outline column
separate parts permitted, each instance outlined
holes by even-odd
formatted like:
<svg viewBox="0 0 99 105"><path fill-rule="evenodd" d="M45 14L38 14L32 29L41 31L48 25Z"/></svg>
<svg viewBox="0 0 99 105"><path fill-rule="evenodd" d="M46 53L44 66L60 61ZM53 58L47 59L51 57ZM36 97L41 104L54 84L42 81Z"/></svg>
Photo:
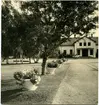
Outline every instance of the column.
<svg viewBox="0 0 99 105"><path fill-rule="evenodd" d="M88 49L88 58L90 55L90 49Z"/></svg>
<svg viewBox="0 0 99 105"><path fill-rule="evenodd" d="M93 51L93 57L96 57L96 48L94 48Z"/></svg>
<svg viewBox="0 0 99 105"><path fill-rule="evenodd" d="M80 56L82 56L82 49L80 49Z"/></svg>

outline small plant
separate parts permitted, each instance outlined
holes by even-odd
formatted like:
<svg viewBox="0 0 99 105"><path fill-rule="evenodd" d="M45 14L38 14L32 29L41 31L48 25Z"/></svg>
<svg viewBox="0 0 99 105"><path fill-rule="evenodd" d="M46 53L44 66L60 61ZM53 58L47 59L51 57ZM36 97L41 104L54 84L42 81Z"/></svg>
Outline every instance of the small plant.
<svg viewBox="0 0 99 105"><path fill-rule="evenodd" d="M53 61L48 63L47 62L47 67L51 68L55 68L59 66L58 65L57 62Z"/></svg>
<svg viewBox="0 0 99 105"><path fill-rule="evenodd" d="M22 77L25 79L31 79L34 73L31 71L30 72L26 72L26 74Z"/></svg>
<svg viewBox="0 0 99 105"><path fill-rule="evenodd" d="M62 61L65 62L67 60L64 58L62 58Z"/></svg>
<svg viewBox="0 0 99 105"><path fill-rule="evenodd" d="M58 59L56 62L59 64L62 64L63 62L63 60L62 59Z"/></svg>
<svg viewBox="0 0 99 105"><path fill-rule="evenodd" d="M20 81L23 77L23 73L20 71L21 72L16 72L14 73L14 77L15 79Z"/></svg>

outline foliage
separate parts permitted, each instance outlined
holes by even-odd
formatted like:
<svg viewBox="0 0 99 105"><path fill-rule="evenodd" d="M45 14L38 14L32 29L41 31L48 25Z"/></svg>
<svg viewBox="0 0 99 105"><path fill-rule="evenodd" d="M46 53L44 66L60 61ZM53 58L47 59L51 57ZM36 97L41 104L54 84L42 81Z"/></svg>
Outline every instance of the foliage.
<svg viewBox="0 0 99 105"><path fill-rule="evenodd" d="M31 79L33 77L34 73L34 71L28 71L30 72L26 72L23 77L23 79Z"/></svg>
<svg viewBox="0 0 99 105"><path fill-rule="evenodd" d="M67 60L64 58L62 58L62 61L65 62Z"/></svg>
<svg viewBox="0 0 99 105"><path fill-rule="evenodd" d="M12 27L12 22L11 24L12 20L12 16L11 16L9 8L11 8L11 7L10 3L6 2L5 3L2 7L2 57L7 58L11 52L11 46L9 36L6 34L9 34L9 30L10 31ZM7 5L9 6L6 6Z"/></svg>
<svg viewBox="0 0 99 105"><path fill-rule="evenodd" d="M15 79L20 81L23 77L23 73L21 72L16 72L15 71L14 76Z"/></svg>
<svg viewBox="0 0 99 105"><path fill-rule="evenodd" d="M21 11L22 11L21 15L19 14L14 10L14 25L15 27L13 33L17 34L16 35L12 35L14 43L17 42L14 46L17 46L17 44L22 47L23 51L24 52L26 56L31 57L38 53L40 50L40 54L41 52L43 57L42 68L42 75L44 75L45 71L45 67L47 58L53 53L56 48L70 38L70 36L75 35L84 36L82 35L87 35L91 29L95 29L96 27L96 23L98 22L98 18L97 14L96 17L94 11L97 11L98 9L97 4L99 3L96 1L18 1L21 5ZM13 44L7 40L8 46L10 43L11 47ZM10 25L10 29L14 29L11 27ZM10 35L11 33L12 32L8 32L9 34ZM9 35L10 39L11 39L11 35L10 37ZM9 21L9 20L10 19L6 20ZM8 24L6 23L5 23L6 25ZM3 42L4 44L4 39Z"/></svg>
<svg viewBox="0 0 99 105"><path fill-rule="evenodd" d="M47 65L47 67L51 68L55 68L58 67L58 64L54 61L50 62L48 62Z"/></svg>
<svg viewBox="0 0 99 105"><path fill-rule="evenodd" d="M63 62L63 60L62 59L58 59L56 62L59 64L62 64Z"/></svg>
<svg viewBox="0 0 99 105"><path fill-rule="evenodd" d="M14 73L14 77L17 81L17 84L21 85L24 84L25 80L25 79L29 79L33 84L37 84L39 81L38 77L39 79L38 71L34 69L35 70L32 70L24 72L16 72Z"/></svg>

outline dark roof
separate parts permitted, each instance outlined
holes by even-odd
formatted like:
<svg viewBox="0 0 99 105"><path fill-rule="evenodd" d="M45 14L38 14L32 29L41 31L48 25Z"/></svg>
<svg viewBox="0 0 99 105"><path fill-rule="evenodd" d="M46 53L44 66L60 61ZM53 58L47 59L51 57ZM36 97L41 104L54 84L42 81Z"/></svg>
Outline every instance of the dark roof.
<svg viewBox="0 0 99 105"><path fill-rule="evenodd" d="M84 37L80 38L76 37L77 38L71 38L61 45L64 46L73 46L73 44L83 38ZM98 37L86 37L89 39L95 42L97 46L98 44Z"/></svg>
<svg viewBox="0 0 99 105"><path fill-rule="evenodd" d="M96 45L98 45L98 37L90 37L90 39L96 42Z"/></svg>

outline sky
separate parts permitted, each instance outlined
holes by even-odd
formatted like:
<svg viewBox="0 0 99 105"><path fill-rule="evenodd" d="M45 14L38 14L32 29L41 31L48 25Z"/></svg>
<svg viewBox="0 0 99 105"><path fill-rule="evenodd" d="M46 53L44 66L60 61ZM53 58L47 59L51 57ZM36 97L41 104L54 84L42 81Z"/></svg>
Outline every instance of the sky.
<svg viewBox="0 0 99 105"><path fill-rule="evenodd" d="M20 5L19 2L16 3L14 2L15 0L11 0L12 1L12 4L16 10L18 10L19 12L21 12L19 8L20 8ZM96 30L94 30L94 35L92 36L99 37L99 20L98 20L98 28ZM99 11L95 13L98 14L99 17ZM27 1L27 0L22 0L22 1ZM16 1L18 1L16 0ZM93 32L93 31L92 32Z"/></svg>

